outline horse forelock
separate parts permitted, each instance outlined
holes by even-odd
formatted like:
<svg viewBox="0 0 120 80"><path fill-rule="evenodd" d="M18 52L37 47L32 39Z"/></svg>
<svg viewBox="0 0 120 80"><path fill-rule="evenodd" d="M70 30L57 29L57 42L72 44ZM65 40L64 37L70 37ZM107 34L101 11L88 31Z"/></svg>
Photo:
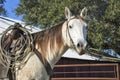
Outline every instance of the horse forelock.
<svg viewBox="0 0 120 80"><path fill-rule="evenodd" d="M47 54L49 50L50 52L48 53L55 54L53 52L57 51L56 50L57 47L58 49L62 47L63 43L62 30L62 24L64 23L61 23L49 29L41 31L42 32L38 32L31 35L33 35L35 48L40 52L43 58L44 58L49 54Z"/></svg>
<svg viewBox="0 0 120 80"><path fill-rule="evenodd" d="M77 15L77 18L83 21L85 21L85 19L79 15Z"/></svg>
<svg viewBox="0 0 120 80"><path fill-rule="evenodd" d="M76 18L80 20L85 21L84 18L79 15L75 15L74 18Z"/></svg>

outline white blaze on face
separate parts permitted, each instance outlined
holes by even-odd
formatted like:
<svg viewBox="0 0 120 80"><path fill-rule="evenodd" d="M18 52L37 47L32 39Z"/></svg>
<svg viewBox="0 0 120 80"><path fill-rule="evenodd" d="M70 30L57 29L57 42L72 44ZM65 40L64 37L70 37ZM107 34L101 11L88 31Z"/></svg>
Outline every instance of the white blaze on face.
<svg viewBox="0 0 120 80"><path fill-rule="evenodd" d="M87 24L83 21L79 19L70 19L72 20L68 21L68 26L70 37L73 42L74 47L75 45L76 51L80 53L82 49L83 50L84 50L87 44L86 37L86 30Z"/></svg>
<svg viewBox="0 0 120 80"><path fill-rule="evenodd" d="M69 34L68 32L71 42L72 40L72 44L73 44L75 49L79 54L83 54L83 50L84 51L87 44L86 37L86 29L87 25L83 20L83 18L84 20L87 14L87 9L85 8L83 8L79 16L80 17L82 18L80 19L81 18L77 18L73 16L72 15L71 10L70 12L69 8L65 7L65 15L68 20L68 25L67 23L68 29Z"/></svg>

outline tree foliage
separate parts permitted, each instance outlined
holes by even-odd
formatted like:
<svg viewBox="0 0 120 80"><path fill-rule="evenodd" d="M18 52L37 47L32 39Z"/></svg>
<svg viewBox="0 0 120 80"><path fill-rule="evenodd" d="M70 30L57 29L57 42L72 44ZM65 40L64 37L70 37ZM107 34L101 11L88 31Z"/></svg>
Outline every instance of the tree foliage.
<svg viewBox="0 0 120 80"><path fill-rule="evenodd" d="M74 8L80 9L78 8L82 7L78 5L80 5L80 2L77 0L72 1L74 0L30 0L32 1L21 0L21 3L20 3L18 8L16 9L17 15L23 15L23 18L30 23L37 24L38 24L45 28L45 27L49 27L54 24L57 23L62 20L65 19L64 16L64 10L65 6L69 6L68 7L72 9L70 10L74 10Z"/></svg>
<svg viewBox="0 0 120 80"><path fill-rule="evenodd" d="M49 27L65 19L64 12L64 8L65 6L69 7L71 11L75 14L79 14L81 10L83 7L87 7L88 9L88 16L89 20L87 20L88 26L88 36L89 48L89 52L91 53L95 52L92 49L96 50L98 54L102 54L101 51L102 50L107 49L111 49L115 51L116 53L120 54L120 0L19 0L21 1L19 5L16 10L17 15L23 15L23 19L26 21L35 25L41 25L42 29L43 28Z"/></svg>
<svg viewBox="0 0 120 80"><path fill-rule="evenodd" d="M0 0L0 15L6 15L6 11L4 7L4 4L5 0Z"/></svg>

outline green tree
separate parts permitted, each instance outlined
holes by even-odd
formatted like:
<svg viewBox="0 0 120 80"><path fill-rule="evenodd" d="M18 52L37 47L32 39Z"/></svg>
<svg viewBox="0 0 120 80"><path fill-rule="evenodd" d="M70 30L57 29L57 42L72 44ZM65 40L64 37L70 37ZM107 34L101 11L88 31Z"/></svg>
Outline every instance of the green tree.
<svg viewBox="0 0 120 80"><path fill-rule="evenodd" d="M4 7L5 0L0 0L0 15L6 15L6 11Z"/></svg>
<svg viewBox="0 0 120 80"><path fill-rule="evenodd" d="M23 19L28 22L35 25L41 25L42 29L43 28L49 27L65 19L64 12L64 8L65 6L69 7L71 11L75 14L79 14L81 10L83 7L87 7L88 9L88 16L89 20L87 20L88 26L88 41L89 45L88 52L92 54L96 53L100 55L102 54L102 55L104 54L102 50L107 49L111 49L115 51L116 53L120 54L120 5L120 0L19 0L21 1L19 5L16 10L17 15L23 15Z"/></svg>
<svg viewBox="0 0 120 80"><path fill-rule="evenodd" d="M119 16L120 12L120 5L119 7L120 1L118 0L100 0L104 2L100 3L99 1L96 7L96 9L94 9L92 14L89 15L94 18L91 19L93 20L89 22L90 28L89 27L88 38L89 36L88 41L90 42L90 46L93 48L97 49L97 52L101 54L101 50L106 49L111 49L115 51L116 53L120 54L120 14Z"/></svg>
<svg viewBox="0 0 120 80"><path fill-rule="evenodd" d="M27 1L25 0L21 0L21 3L20 3L18 8L16 9L17 15L23 15L24 20L25 20L30 23L37 24L35 25L40 25L45 28L45 27L49 27L54 24L59 22L60 21L64 19L64 7L67 6L73 10L75 9L73 8L77 8L76 10L80 8L82 6L78 6L80 5L80 2L77 0L72 1L74 0L30 0L32 1L28 0Z"/></svg>

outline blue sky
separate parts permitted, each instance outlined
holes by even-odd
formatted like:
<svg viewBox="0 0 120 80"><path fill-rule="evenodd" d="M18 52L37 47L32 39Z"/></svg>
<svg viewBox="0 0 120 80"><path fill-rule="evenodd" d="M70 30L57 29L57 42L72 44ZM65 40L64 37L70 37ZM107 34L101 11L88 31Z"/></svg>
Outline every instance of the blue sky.
<svg viewBox="0 0 120 80"><path fill-rule="evenodd" d="M20 1L21 0L6 0L5 5L4 3L4 7L7 11L7 16L11 18L21 20L21 17L20 16L16 16L15 14L15 10L13 9L16 9Z"/></svg>

